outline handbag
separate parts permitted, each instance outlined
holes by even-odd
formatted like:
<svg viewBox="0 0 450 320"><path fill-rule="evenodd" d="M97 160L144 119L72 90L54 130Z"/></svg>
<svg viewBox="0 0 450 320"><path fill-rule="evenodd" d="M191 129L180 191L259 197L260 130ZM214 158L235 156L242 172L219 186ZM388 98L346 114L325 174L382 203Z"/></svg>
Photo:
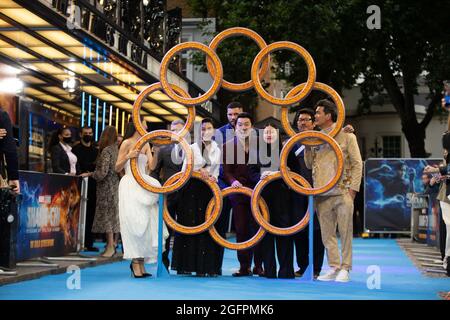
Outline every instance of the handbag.
<svg viewBox="0 0 450 320"><path fill-rule="evenodd" d="M6 163L5 159L4 154L0 154L0 188L5 188L9 187L7 176L6 167Z"/></svg>

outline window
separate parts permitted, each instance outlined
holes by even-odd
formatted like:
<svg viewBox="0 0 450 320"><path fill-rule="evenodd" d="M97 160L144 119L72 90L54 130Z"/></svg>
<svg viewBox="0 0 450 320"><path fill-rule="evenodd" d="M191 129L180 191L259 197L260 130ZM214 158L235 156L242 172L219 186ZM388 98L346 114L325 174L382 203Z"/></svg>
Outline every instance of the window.
<svg viewBox="0 0 450 320"><path fill-rule="evenodd" d="M383 136L383 157L386 158L400 158L401 156L401 136Z"/></svg>
<svg viewBox="0 0 450 320"><path fill-rule="evenodd" d="M189 61L190 57L189 56L188 51L184 51L181 56L181 73L185 76L190 80L193 81L193 65L191 61ZM181 42L186 42L193 41L193 36L191 35L184 35L186 36L182 36Z"/></svg>

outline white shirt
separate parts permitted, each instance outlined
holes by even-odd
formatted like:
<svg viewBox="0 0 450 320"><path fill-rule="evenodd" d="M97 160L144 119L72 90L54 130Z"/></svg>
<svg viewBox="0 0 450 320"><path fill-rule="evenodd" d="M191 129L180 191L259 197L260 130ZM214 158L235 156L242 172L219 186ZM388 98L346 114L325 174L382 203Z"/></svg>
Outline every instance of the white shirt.
<svg viewBox="0 0 450 320"><path fill-rule="evenodd" d="M221 152L216 142L212 140L210 145L204 149L204 152L207 152L210 160L210 165L205 167L209 174L217 179L219 175L220 166L221 162ZM190 146L193 153L194 171L198 171L205 166L206 162L202 155L201 150L198 144L195 143ZM185 171L187 164L187 160L185 157L183 164L182 171Z"/></svg>
<svg viewBox="0 0 450 320"><path fill-rule="evenodd" d="M71 147L60 142L60 144L63 149L66 153L69 159L70 165L70 174L76 174L76 170L77 156L71 151L72 149Z"/></svg>

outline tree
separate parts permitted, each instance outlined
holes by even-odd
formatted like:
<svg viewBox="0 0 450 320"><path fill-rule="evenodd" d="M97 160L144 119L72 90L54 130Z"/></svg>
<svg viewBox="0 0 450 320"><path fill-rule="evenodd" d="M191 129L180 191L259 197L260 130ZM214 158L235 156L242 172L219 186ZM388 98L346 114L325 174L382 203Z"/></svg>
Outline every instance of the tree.
<svg viewBox="0 0 450 320"><path fill-rule="evenodd" d="M289 40L300 44L308 50L314 58L317 69L317 80L329 84L339 92L355 85L356 79L364 79L360 86L363 97L360 102L361 110L370 111L373 106L370 97L386 91L401 120L402 130L408 142L412 157L429 157L424 145L425 131L437 109L442 95L442 81L450 78L450 41L449 24L450 0L444 0L432 4L428 1L421 0L411 1L387 0L383 1L345 0L323 0L319 2L311 0L230 0L226 1L214 0L188 0L193 10L205 17L216 17L217 33L229 27L239 26L251 28L261 34L268 43L283 40ZM227 80L242 81L248 80L251 63L258 49L242 39L237 38L224 41L219 48L218 52L224 66L224 75ZM278 66L276 72L278 78L287 80L291 84L303 83L306 78L306 67L302 59L292 59L292 55L282 52L273 54ZM430 91L426 115L419 123L415 110L415 102L414 95L417 94L418 80L423 78ZM376 5L380 8L381 18L381 29L368 29L367 20L371 18L366 9L371 5ZM219 91L219 102L225 103L237 94ZM254 105L256 95L251 91L241 95ZM283 69L286 61L291 61L290 65L293 72L286 74Z"/></svg>

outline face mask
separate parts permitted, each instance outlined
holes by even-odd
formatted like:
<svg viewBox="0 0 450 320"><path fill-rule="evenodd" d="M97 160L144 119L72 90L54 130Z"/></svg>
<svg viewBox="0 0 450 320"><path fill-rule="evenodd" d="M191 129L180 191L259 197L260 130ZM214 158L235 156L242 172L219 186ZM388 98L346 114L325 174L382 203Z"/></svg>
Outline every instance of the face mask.
<svg viewBox="0 0 450 320"><path fill-rule="evenodd" d="M82 139L85 143L88 143L92 141L92 136L88 135L84 135L83 134Z"/></svg>
<svg viewBox="0 0 450 320"><path fill-rule="evenodd" d="M72 138L70 137L63 137L63 141L68 144L72 142Z"/></svg>

